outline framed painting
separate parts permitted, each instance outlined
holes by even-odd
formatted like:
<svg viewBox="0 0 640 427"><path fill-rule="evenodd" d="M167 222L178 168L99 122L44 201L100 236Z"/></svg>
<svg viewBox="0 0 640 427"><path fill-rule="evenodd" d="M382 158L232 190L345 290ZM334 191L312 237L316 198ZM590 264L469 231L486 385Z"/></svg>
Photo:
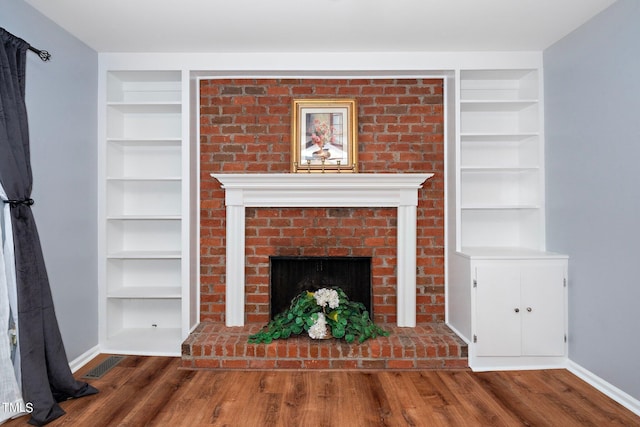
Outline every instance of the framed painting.
<svg viewBox="0 0 640 427"><path fill-rule="evenodd" d="M296 173L333 172L337 173L344 172L357 173L357 114L356 101L352 99L294 99L292 107L291 146L291 171Z"/></svg>

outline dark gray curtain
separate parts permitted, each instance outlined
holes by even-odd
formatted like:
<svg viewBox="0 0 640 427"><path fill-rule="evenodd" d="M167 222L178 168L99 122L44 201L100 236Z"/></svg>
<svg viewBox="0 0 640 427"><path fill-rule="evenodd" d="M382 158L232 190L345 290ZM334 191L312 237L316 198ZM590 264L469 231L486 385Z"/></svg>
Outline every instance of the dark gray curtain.
<svg viewBox="0 0 640 427"><path fill-rule="evenodd" d="M35 425L43 425L65 414L57 402L71 398L97 393L96 389L84 382L76 381L71 373L56 319L49 283L36 226L31 208L32 175L31 171L27 117L25 96L26 52L30 45L0 28L0 181L9 199L2 202L9 203L13 230L17 283L18 313L18 327L21 367L23 400L34 404L29 423Z"/></svg>

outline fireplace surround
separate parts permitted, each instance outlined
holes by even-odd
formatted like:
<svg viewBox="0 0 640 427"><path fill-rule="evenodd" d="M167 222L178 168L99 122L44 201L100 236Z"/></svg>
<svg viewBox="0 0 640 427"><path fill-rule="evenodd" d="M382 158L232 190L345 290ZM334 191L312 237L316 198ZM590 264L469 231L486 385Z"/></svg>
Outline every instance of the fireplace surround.
<svg viewBox="0 0 640 427"><path fill-rule="evenodd" d="M326 207L397 207L397 327L416 327L416 210L418 202L418 191L426 180L434 175L430 173L413 173L309 174L278 173L270 174L222 174L210 174L221 183L225 191L226 217L226 293L225 310L227 326L244 326L245 258L245 207L307 207L311 208Z"/></svg>

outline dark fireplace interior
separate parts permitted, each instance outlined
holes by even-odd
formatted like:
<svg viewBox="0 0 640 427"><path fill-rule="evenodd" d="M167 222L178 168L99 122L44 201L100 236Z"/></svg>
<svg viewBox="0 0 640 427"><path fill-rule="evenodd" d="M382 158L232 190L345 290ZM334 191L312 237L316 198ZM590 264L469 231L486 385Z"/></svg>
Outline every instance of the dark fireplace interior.
<svg viewBox="0 0 640 427"><path fill-rule="evenodd" d="M340 287L350 300L363 303L373 319L371 296L371 257L297 257L275 256L270 258L270 283L271 287L270 308L270 314L271 318L287 309L292 299L305 290L313 291L323 288Z"/></svg>

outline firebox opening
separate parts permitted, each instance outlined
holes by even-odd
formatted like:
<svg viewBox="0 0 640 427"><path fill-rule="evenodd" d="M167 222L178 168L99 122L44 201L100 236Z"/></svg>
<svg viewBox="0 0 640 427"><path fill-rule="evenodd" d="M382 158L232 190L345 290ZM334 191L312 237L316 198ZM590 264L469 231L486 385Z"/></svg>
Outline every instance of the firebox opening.
<svg viewBox="0 0 640 427"><path fill-rule="evenodd" d="M270 258L270 319L287 309L292 299L305 290L313 291L323 288L339 287L344 291L350 300L363 303L373 319L371 295L371 257L297 257L275 256Z"/></svg>

